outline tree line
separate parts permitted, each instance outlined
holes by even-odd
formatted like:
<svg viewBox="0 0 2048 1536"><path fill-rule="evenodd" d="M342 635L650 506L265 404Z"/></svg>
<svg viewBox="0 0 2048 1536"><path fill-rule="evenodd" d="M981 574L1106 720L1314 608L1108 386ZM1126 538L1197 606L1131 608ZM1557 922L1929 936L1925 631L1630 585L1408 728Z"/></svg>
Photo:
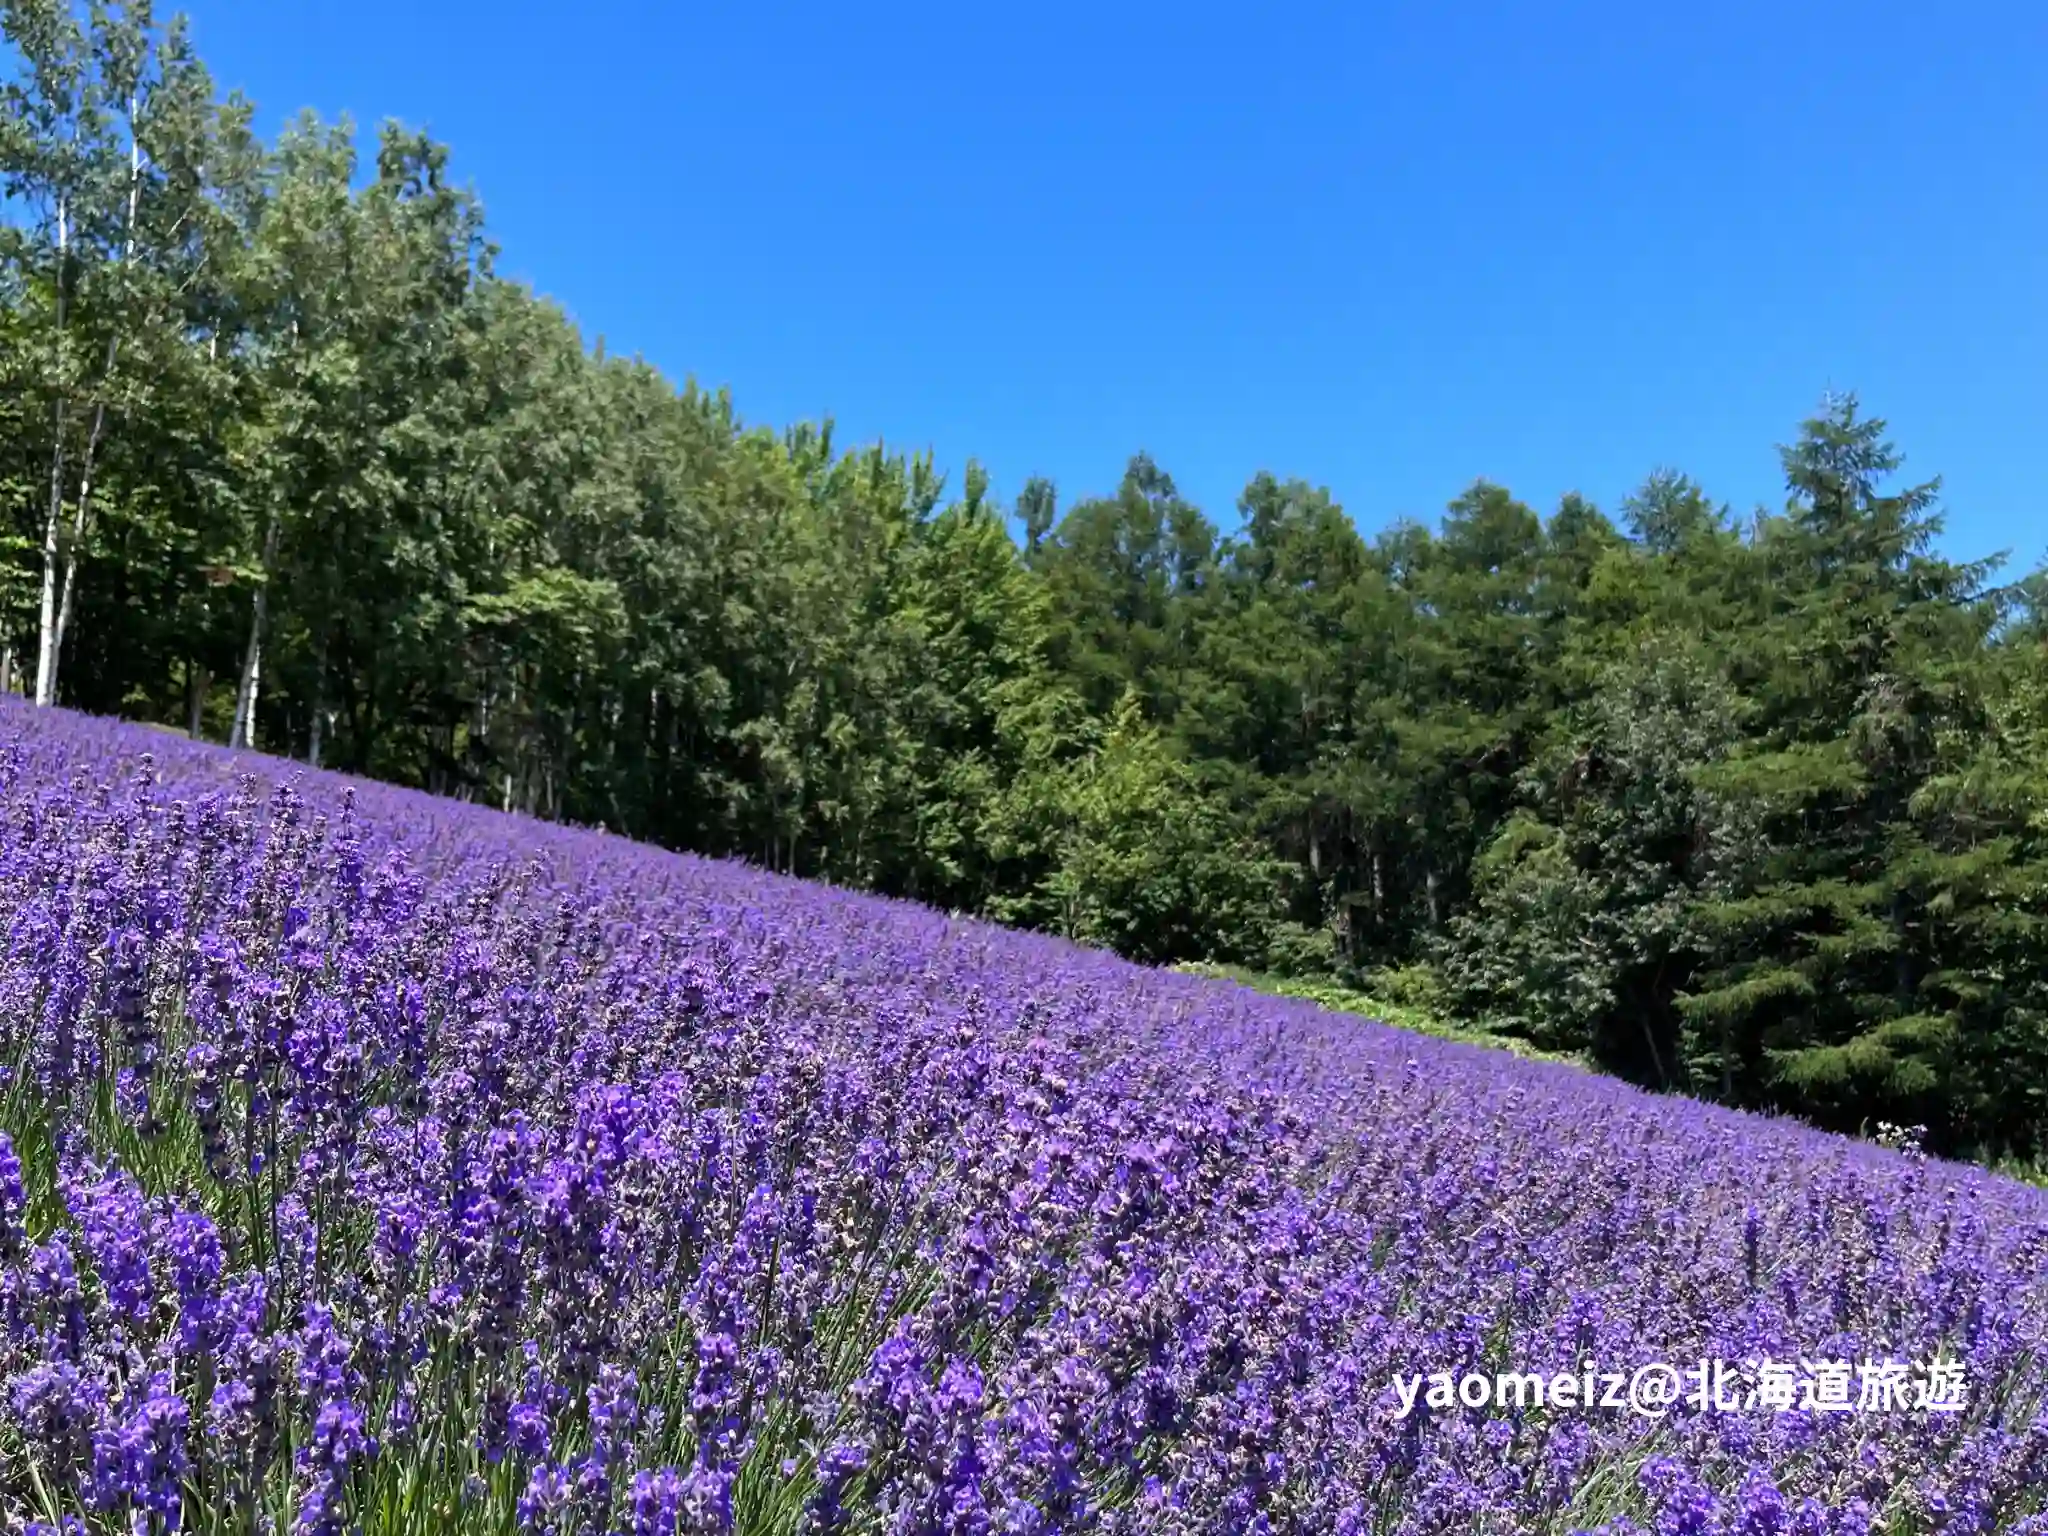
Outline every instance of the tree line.
<svg viewBox="0 0 2048 1536"><path fill-rule="evenodd" d="M929 457L837 442L830 424L747 425L728 398L590 345L550 302L497 275L479 204L450 178L446 147L393 125L363 147L348 124L303 117L266 143L246 99L219 96L180 22L99 0L3 0L10 64L0 90L0 683L37 699L161 722L206 738L1072 935L1153 962L1206 958L1299 975L1350 976L1658 1086L1857 1128L1879 1118L1926 1125L1936 1146L1983 1153L2040 1150L2048 1087L2048 579L1940 555L1937 485L1906 481L1882 422L1831 398L1783 450L1785 505L1740 516L1681 474L1656 473L1612 517L1576 495L1543 513L1482 482L1429 526L1404 521L1368 538L1321 488L1259 473L1222 526L1140 453L1110 494L1067 502L1036 479L1003 508L974 462L952 487Z"/></svg>

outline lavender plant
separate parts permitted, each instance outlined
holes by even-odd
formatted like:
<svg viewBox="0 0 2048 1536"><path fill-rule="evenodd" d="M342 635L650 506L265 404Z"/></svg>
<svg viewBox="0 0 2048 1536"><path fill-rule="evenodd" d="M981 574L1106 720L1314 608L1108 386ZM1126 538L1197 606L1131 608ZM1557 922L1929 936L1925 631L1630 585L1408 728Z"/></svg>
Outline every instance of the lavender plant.
<svg viewBox="0 0 2048 1536"><path fill-rule="evenodd" d="M1637 1092L1569 1069L1369 1027L1202 978L1151 972L1060 943L8 702L0 730L0 1511L20 1531L779 1533L912 1536L1643 1531L1758 1536L2048 1532L2048 1194L1971 1169ZM1970 1388L1960 1414L1673 1411L1661 1418L1528 1407L1395 1409L1395 1373L1755 1357L1956 1359Z"/></svg>

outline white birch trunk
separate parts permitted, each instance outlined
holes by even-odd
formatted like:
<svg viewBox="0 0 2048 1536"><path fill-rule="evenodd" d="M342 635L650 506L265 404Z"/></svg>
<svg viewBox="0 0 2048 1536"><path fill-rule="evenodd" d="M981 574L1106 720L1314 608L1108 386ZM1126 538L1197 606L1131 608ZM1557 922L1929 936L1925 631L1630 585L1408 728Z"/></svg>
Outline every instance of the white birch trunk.
<svg viewBox="0 0 2048 1536"><path fill-rule="evenodd" d="M37 706L47 706L54 702L56 677L56 605L59 540L63 503L66 387L63 378L63 340L67 317L68 205L61 195L57 203L58 267L56 278L57 375L53 415L53 445L43 553L36 692Z"/></svg>
<svg viewBox="0 0 2048 1536"><path fill-rule="evenodd" d="M255 746L254 723L260 688L260 666L261 662L260 635L252 635L252 649L248 660L247 683L247 707L243 722L241 747L254 750Z"/></svg>
<svg viewBox="0 0 2048 1536"><path fill-rule="evenodd" d="M232 749L253 746L255 711L259 687L262 646L267 615L267 601L279 532L279 515L273 510L266 531L260 582L253 596L251 624L241 677L238 683L236 706L228 744Z"/></svg>
<svg viewBox="0 0 2048 1536"><path fill-rule="evenodd" d="M324 730L327 712L324 693L325 654L323 645L316 667L309 735L308 765L316 769L321 766Z"/></svg>
<svg viewBox="0 0 2048 1536"><path fill-rule="evenodd" d="M60 657L72 614L79 554L84 542L93 483L93 470L97 447L102 437L106 410L105 401L96 404L93 424L82 461L80 489L76 504L71 535L64 552L64 567L52 649L52 691L55 685L56 658ZM114 360L115 345L110 340L107 360L110 370Z"/></svg>
<svg viewBox="0 0 2048 1536"><path fill-rule="evenodd" d="M52 650L52 685L54 690L56 660L61 654L73 610L78 563L87 532L97 448L102 441L107 411L106 390L110 388L118 354L119 330L108 337L100 391L80 469L80 490L76 505L71 538L65 551L63 579ZM122 255L123 269L132 275L135 255L141 167L141 153L135 125L138 102L132 95L128 102L131 146L129 181Z"/></svg>

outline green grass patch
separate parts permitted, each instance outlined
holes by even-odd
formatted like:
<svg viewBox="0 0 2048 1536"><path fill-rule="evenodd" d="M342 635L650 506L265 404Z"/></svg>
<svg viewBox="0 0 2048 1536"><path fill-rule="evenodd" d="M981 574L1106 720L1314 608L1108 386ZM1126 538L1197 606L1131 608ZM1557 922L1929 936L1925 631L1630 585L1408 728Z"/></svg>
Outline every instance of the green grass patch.
<svg viewBox="0 0 2048 1536"><path fill-rule="evenodd" d="M1455 1020L1410 1002L1398 1002L1327 978L1301 979L1208 962L1188 962L1174 968L1184 973L1230 981L1263 994L1307 1001L1330 1012L1356 1016L1434 1038L1509 1052L1522 1058L1582 1067L1587 1065L1579 1056L1544 1051L1518 1038L1490 1029L1482 1023Z"/></svg>

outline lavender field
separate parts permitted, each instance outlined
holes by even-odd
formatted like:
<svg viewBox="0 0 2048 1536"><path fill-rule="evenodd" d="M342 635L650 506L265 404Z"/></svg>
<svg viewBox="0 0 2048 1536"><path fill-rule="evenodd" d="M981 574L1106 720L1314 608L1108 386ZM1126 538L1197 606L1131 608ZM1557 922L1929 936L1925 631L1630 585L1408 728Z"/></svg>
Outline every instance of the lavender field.
<svg viewBox="0 0 2048 1536"><path fill-rule="evenodd" d="M0 1504L9 1530L1043 1533L1799 1532L2048 1532L2048 1195L1988 1175L1395 1031L977 924L9 702L0 706ZM1480 1367L1542 1370L1757 1356L1958 1360L1969 1387L1959 1414L1424 1408L1396 1417L1395 1374Z"/></svg>

